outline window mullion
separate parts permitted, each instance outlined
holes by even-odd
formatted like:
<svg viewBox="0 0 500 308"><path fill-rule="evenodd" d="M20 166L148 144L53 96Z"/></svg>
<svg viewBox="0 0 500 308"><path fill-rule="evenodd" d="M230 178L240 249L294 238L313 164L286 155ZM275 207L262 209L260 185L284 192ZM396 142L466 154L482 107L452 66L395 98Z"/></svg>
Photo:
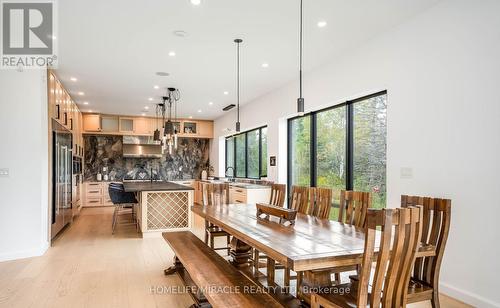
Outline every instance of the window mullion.
<svg viewBox="0 0 500 308"><path fill-rule="evenodd" d="M347 160L346 169L346 190L353 190L354 184L353 172L354 168L354 160L353 156L354 152L354 122L353 124L354 113L353 102L348 102L346 107L346 120L347 118L346 125L346 156Z"/></svg>
<svg viewBox="0 0 500 308"><path fill-rule="evenodd" d="M316 187L317 185L317 113L312 113L310 117L311 117L310 122L310 140L311 138L310 147L310 187Z"/></svg>

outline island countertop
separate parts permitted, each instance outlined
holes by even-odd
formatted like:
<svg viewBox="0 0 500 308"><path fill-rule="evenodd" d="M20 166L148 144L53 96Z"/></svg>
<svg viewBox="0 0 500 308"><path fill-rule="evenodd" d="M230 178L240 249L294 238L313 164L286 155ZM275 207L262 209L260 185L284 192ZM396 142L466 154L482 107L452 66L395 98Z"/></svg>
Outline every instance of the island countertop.
<svg viewBox="0 0 500 308"><path fill-rule="evenodd" d="M162 182L127 182L123 183L125 192L133 192L154 191L178 191L195 190L192 187L171 182L166 181Z"/></svg>

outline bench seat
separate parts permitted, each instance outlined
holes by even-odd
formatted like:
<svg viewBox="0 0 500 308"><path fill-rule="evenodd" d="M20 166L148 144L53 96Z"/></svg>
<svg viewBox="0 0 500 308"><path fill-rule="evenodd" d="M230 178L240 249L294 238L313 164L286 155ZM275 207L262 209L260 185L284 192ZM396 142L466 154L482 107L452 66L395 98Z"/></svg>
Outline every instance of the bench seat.
<svg viewBox="0 0 500 308"><path fill-rule="evenodd" d="M251 280L239 271L192 233L188 231L181 232L169 232L163 233L163 237L175 253L177 261L175 266L175 270L184 282L193 283L201 290L216 290L213 292L204 292L203 296L214 307L277 307L283 307L280 303L273 298L270 294L264 292ZM199 302L199 297L195 294L191 294L199 306L206 306ZM189 277L185 277L187 272Z"/></svg>

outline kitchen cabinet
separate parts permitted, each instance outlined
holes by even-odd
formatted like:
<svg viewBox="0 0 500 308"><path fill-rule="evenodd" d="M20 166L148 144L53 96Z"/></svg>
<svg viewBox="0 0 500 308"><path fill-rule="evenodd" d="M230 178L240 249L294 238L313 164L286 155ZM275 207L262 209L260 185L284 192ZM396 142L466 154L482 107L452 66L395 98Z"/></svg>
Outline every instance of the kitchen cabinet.
<svg viewBox="0 0 500 308"><path fill-rule="evenodd" d="M154 131L153 126L153 119L142 117L144 118L135 118L134 121L134 133L140 135L153 135Z"/></svg>
<svg viewBox="0 0 500 308"><path fill-rule="evenodd" d="M85 182L83 185L83 192L84 190L83 196L82 207L95 207L110 206L114 206L109 195L109 182Z"/></svg>
<svg viewBox="0 0 500 308"><path fill-rule="evenodd" d="M134 118L124 117L120 117L119 120L119 132L127 134L128 133L134 133Z"/></svg>
<svg viewBox="0 0 500 308"><path fill-rule="evenodd" d="M115 132L119 130L119 118L115 116L101 116L101 127L100 127L102 132Z"/></svg>
<svg viewBox="0 0 500 308"><path fill-rule="evenodd" d="M101 116L97 114L85 114L83 117L83 121L84 123L83 128L85 132L100 132L101 130Z"/></svg>
<svg viewBox="0 0 500 308"><path fill-rule="evenodd" d="M230 185L230 191L229 193L230 203L239 204L248 204L265 203L269 203L271 191L271 187L262 185L250 185L246 187L243 184L241 187L236 185Z"/></svg>

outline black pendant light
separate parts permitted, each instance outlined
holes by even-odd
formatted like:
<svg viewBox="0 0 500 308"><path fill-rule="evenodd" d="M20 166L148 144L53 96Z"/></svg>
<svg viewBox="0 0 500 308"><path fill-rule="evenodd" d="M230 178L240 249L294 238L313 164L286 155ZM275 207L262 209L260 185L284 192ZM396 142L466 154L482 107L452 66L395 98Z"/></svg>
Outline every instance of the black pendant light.
<svg viewBox="0 0 500 308"><path fill-rule="evenodd" d="M240 132L240 82L240 44L244 41L241 39L235 39L234 41L237 45L237 117L236 128L236 132Z"/></svg>
<svg viewBox="0 0 500 308"><path fill-rule="evenodd" d="M302 89L302 68L303 46L303 0L300 0L300 19L299 40L299 97L297 100L297 111L299 115L303 115L304 113L304 101Z"/></svg>

